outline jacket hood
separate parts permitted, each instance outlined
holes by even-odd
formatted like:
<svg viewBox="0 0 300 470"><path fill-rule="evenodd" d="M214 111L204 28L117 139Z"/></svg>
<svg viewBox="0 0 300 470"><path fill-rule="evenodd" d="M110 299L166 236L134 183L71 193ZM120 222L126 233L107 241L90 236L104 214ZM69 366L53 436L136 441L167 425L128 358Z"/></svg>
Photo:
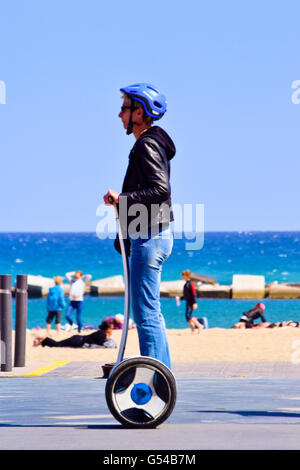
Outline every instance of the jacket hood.
<svg viewBox="0 0 300 470"><path fill-rule="evenodd" d="M165 149L168 160L171 160L174 156L176 152L175 144L174 143L170 137L165 130L158 126L152 126L145 132L144 132L140 138L141 139L148 137L152 138L157 141L159 145Z"/></svg>

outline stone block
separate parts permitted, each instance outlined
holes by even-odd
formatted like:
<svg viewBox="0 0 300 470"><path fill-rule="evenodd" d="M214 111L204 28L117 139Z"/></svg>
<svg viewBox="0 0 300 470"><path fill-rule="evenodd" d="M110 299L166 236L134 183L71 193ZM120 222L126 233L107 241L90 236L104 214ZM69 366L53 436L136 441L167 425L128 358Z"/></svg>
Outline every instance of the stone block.
<svg viewBox="0 0 300 470"><path fill-rule="evenodd" d="M232 286L232 298L239 299L237 298L244 299L259 299L265 297L265 277L260 275L233 275Z"/></svg>

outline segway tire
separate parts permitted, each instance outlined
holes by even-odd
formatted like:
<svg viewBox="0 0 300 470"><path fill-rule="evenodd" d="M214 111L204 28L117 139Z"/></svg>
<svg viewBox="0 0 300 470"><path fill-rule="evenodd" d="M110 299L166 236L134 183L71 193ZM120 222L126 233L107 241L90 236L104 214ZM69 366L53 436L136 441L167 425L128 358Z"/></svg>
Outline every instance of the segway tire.
<svg viewBox="0 0 300 470"><path fill-rule="evenodd" d="M107 380L105 392L108 407L113 416L122 424L127 427L134 428L154 428L161 424L169 417L173 410L176 402L176 395L177 395L175 378L169 368L159 361L153 358L141 356L126 359L113 368Z"/></svg>

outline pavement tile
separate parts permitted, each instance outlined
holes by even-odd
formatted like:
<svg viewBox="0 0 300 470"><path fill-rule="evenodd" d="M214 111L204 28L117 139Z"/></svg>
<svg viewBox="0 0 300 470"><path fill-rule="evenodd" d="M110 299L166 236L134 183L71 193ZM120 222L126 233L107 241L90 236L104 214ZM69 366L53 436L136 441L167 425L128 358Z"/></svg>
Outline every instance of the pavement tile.
<svg viewBox="0 0 300 470"><path fill-rule="evenodd" d="M253 362L223 361L203 361L195 363L175 363L171 366L176 377L194 377L218 377L225 378L232 377L249 378L253 377L276 378L300 378L300 364L294 364L291 362ZM44 374L39 377L76 377L103 377L102 366L104 362L95 362L87 361L83 362L75 361L71 361ZM33 363L21 368L15 368L10 372L0 372L0 377L21 377L47 364L48 363Z"/></svg>

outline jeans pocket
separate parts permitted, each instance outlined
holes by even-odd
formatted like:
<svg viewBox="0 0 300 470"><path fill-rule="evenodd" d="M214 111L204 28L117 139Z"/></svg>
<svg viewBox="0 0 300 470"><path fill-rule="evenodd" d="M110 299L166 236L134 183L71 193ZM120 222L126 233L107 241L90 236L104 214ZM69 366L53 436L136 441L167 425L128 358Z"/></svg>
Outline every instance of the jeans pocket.
<svg viewBox="0 0 300 470"><path fill-rule="evenodd" d="M162 237L155 239L156 250L162 257L164 262L168 257L169 257L172 251L173 245L173 237L171 233L169 238L164 238Z"/></svg>

